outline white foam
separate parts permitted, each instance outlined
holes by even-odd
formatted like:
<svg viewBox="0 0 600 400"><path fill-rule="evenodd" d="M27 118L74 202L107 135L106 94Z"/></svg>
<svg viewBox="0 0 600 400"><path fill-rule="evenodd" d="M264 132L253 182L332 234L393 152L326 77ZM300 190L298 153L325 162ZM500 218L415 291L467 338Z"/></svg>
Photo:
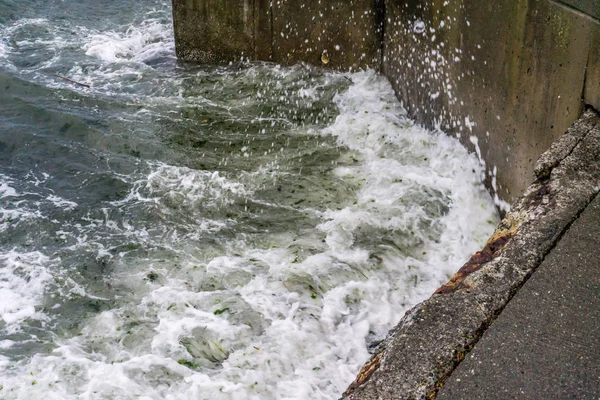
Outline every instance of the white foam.
<svg viewBox="0 0 600 400"><path fill-rule="evenodd" d="M392 230L416 231L414 238L427 244L427 257L433 261L427 268L436 272L437 278L426 289L432 291L469 255L479 249L493 229L497 221L492 203L481 182L484 172L476 157L468 154L458 141L443 134L432 134L406 120L389 84L367 72L353 75L354 85L345 93L338 96L336 101L341 112L335 123L323 132L337 136L339 143L361 153L365 160L362 165L340 168L337 174L361 181L362 187L357 205L340 211L330 212L325 215L332 221L321 226L331 234L343 230L355 231L358 226L373 225ZM422 193L422 201L432 201L434 206L448 201L449 211L434 221L422 208L401 200L406 196L412 196ZM439 226L440 238L435 240L419 237L419 223L432 222ZM369 210L365 213L356 213L357 209Z"/></svg>
<svg viewBox="0 0 600 400"><path fill-rule="evenodd" d="M0 182L0 198L10 197L14 197L18 196L18 194L14 188L10 186L7 182ZM0 175L0 179L2 178Z"/></svg>
<svg viewBox="0 0 600 400"><path fill-rule="evenodd" d="M57 207L62 208L66 210L72 210L76 208L77 207L77 203L72 201L67 200L55 195L50 195L45 199L51 202Z"/></svg>
<svg viewBox="0 0 600 400"><path fill-rule="evenodd" d="M24 221L33 220L42 216L39 210L33 207L29 207L18 200L18 199L24 195L14 188L15 184L9 177L0 174L0 232L6 231L9 227Z"/></svg>
<svg viewBox="0 0 600 400"><path fill-rule="evenodd" d="M30 25L45 26L50 25L50 20L43 18L24 18L17 21L13 24L5 28L5 34L10 35L22 28Z"/></svg>
<svg viewBox="0 0 600 400"><path fill-rule="evenodd" d="M50 355L38 354L29 362L1 373L5 393L14 393L17 398L73 399L77 398L164 399L337 399L369 356L369 345L383 338L408 308L432 294L487 238L497 221L493 204L479 181L482 171L476 157L467 153L456 140L440 134L432 134L406 120L389 84L371 71L349 75L355 84L335 98L340 114L333 124L318 134L335 136L343 151L334 175L356 195L338 210L303 210L319 223L281 234L262 233L234 235L216 250L203 247L181 254L180 258L162 264L150 257L137 262L116 264L113 279L129 289L115 308L88 318L79 335L57 343L57 349ZM155 203L158 210L174 204L201 221L203 207L216 207L251 198L256 193L252 183L217 173L155 163L149 173L122 179L133 179L133 189L124 200L112 203L113 208ZM136 235L136 229L111 221L106 210L106 220L94 223ZM142 279L150 270L159 277L156 282ZM22 305L37 304L39 295ZM105 57L118 57L112 50ZM264 168L255 173L269 174Z"/></svg>
<svg viewBox="0 0 600 400"><path fill-rule="evenodd" d="M4 43L1 40L0 43L0 58L5 58L8 52L8 46Z"/></svg>
<svg viewBox="0 0 600 400"><path fill-rule="evenodd" d="M141 62L147 61L159 55L170 54L174 48L172 36L172 28L169 24L156 19L150 19L145 21L139 26L132 26L125 32L99 32L90 34L83 47L87 55L109 62L128 62L130 61Z"/></svg>
<svg viewBox="0 0 600 400"><path fill-rule="evenodd" d="M132 188L127 196L122 200L112 202L111 204L116 206L133 202L146 202L161 203L168 202L182 207L193 208L200 203L204 205L213 206L231 204L236 198L249 196L252 192L246 188L243 183L229 180L216 171L195 170L185 167L174 166L157 162L148 164L152 171L133 182Z"/></svg>
<svg viewBox="0 0 600 400"><path fill-rule="evenodd" d="M44 315L35 308L39 306L46 286L53 276L49 273L49 268L54 262L40 252L22 253L12 250L0 253L0 297L2 301L0 305L0 316L6 324L6 331L10 333L18 330L22 321L26 319L45 319Z"/></svg>
<svg viewBox="0 0 600 400"><path fill-rule="evenodd" d="M170 4L158 1L154 10L144 10L146 19L139 23L128 26L115 27L112 31L101 31L84 25L66 26L61 23L42 18L24 18L0 28L0 59L5 60L4 66L18 72L27 79L44 81L45 86L53 88L65 88L85 92L88 88L65 81L47 72L48 69L59 70L58 74L112 95L117 94L126 95L123 90L124 85L137 83L147 78L143 71L153 71L147 64L157 59L175 59ZM16 68L13 62L12 55L18 56L25 51L33 52L40 57L46 57L28 68ZM30 29L36 25L44 28L45 35L24 38L21 31Z"/></svg>

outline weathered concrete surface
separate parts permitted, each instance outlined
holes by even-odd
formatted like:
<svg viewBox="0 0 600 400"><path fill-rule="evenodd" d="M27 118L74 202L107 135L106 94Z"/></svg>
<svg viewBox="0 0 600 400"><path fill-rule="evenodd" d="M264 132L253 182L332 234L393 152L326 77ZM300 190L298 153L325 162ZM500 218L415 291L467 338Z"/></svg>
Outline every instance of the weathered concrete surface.
<svg viewBox="0 0 600 400"><path fill-rule="evenodd" d="M220 63L231 61L238 61L243 57L253 59L266 59L270 56L269 41L265 42L264 38L269 36L271 32L268 0L173 0L173 13L176 48L177 57L186 60Z"/></svg>
<svg viewBox="0 0 600 400"><path fill-rule="evenodd" d="M287 65L306 62L316 65L324 65L323 61L327 61L327 66L334 69L363 69L368 67L378 69L381 60L383 0L340 0L318 1L274 0L273 9L273 61Z"/></svg>
<svg viewBox="0 0 600 400"><path fill-rule="evenodd" d="M483 250L475 255L447 284L440 288L434 296L412 309L390 333L382 348L365 367L345 395L346 399L367 400L432 398L452 372L474 345L516 292L543 261L570 225L600 191L600 116L589 110L581 120L570 129L563 138L542 157L536 169L540 176L514 205Z"/></svg>
<svg viewBox="0 0 600 400"><path fill-rule="evenodd" d="M447 132L460 135L463 143L473 149L472 141L477 141L491 176L496 166L499 197L509 201L516 199L531 181L534 161L580 116L590 46L598 23L584 14L546 0L515 1L511 0L488 1L462 0L447 2L435 0L406 1L400 0L386 0L386 24L383 69L411 114L417 121L429 126L438 126ZM600 91L590 79L586 94L591 101ZM581 1L600 8L600 1Z"/></svg>
<svg viewBox="0 0 600 400"><path fill-rule="evenodd" d="M584 98L586 103L592 105L595 109L600 110L600 23L598 23L595 28L594 33L592 37L588 59L586 82L584 93ZM600 13L600 3L597 7Z"/></svg>
<svg viewBox="0 0 600 400"><path fill-rule="evenodd" d="M521 398L534 399L585 399L596 400L600 398L600 253L596 251L600 234L600 197L597 196L570 228L533 275L519 291L465 359L452 374L436 398L442 400L465 399L499 400Z"/></svg>
<svg viewBox="0 0 600 400"><path fill-rule="evenodd" d="M335 0L307 2L288 0L173 0L174 25L177 56L183 60L220 63L244 59L270 61L286 65L304 62L340 70L367 68L379 68L381 60L383 9L383 0Z"/></svg>

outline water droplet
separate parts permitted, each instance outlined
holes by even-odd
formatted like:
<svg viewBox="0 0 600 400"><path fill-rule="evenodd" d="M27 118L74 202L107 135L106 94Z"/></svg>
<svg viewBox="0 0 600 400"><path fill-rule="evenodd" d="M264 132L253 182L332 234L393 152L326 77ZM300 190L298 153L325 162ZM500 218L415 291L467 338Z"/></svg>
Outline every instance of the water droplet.
<svg viewBox="0 0 600 400"><path fill-rule="evenodd" d="M416 20L414 23L413 30L415 33L420 34L424 32L425 30L425 22L421 20Z"/></svg>

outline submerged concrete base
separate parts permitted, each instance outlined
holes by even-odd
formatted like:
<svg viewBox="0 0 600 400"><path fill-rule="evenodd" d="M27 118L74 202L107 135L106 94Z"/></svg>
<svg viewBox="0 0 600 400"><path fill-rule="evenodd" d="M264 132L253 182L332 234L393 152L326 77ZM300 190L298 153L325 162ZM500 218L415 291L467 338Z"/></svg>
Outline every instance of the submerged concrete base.
<svg viewBox="0 0 600 400"><path fill-rule="evenodd" d="M513 297L561 240L562 236L600 191L600 116L589 110L540 159L536 166L537 179L514 205L481 252L476 253L454 277L431 297L411 310L389 334L380 351L368 362L345 394L344 398L353 400L414 399L433 398L449 377ZM588 332L588 326L576 326L580 333ZM589 373L596 374L600 367L597 363Z"/></svg>

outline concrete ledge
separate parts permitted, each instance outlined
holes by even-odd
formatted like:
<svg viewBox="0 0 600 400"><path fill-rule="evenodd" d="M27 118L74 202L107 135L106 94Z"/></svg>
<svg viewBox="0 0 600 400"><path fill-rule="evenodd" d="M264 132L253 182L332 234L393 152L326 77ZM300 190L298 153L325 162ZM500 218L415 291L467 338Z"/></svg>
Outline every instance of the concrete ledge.
<svg viewBox="0 0 600 400"><path fill-rule="evenodd" d="M598 400L600 395L600 295L600 254L596 250L600 233L600 195L596 197L570 226L541 264L510 301L471 351L452 373L436 396L436 400L452 400L561 399Z"/></svg>
<svg viewBox="0 0 600 400"><path fill-rule="evenodd" d="M429 299L413 308L388 335L380 350L363 368L355 381L344 395L345 399L416 399L433 398L447 378L477 342L485 330L503 309L516 292L536 269L570 225L600 191L600 118L594 111L587 111L550 150L543 155L536 167L539 177L513 206L483 250L475 254L455 276Z"/></svg>

